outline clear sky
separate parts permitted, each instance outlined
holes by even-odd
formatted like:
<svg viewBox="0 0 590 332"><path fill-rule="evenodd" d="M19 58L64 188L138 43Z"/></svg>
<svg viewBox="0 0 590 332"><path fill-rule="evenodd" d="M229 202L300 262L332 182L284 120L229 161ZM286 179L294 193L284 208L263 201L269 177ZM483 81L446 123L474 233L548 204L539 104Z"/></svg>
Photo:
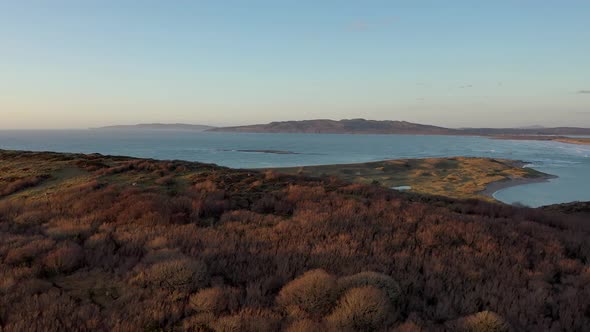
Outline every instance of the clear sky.
<svg viewBox="0 0 590 332"><path fill-rule="evenodd" d="M104 125L155 122L179 122L218 125L231 125L320 118L359 118L402 120L454 127L475 126L569 125L590 127L590 1L547 0L443 1L295 0L186 1L76 0L0 0L0 128L75 128Z"/></svg>

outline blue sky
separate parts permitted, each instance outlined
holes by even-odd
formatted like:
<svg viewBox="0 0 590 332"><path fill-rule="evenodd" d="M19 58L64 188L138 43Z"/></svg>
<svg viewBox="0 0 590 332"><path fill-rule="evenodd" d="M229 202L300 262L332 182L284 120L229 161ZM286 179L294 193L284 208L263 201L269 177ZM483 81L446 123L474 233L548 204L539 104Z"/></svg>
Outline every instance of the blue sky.
<svg viewBox="0 0 590 332"><path fill-rule="evenodd" d="M590 126L590 2L584 1L261 1L10 1L0 1L0 128L69 128L145 122L180 122L224 125L318 118L364 118L402 120L455 127L470 126L492 126L551 125Z"/></svg>

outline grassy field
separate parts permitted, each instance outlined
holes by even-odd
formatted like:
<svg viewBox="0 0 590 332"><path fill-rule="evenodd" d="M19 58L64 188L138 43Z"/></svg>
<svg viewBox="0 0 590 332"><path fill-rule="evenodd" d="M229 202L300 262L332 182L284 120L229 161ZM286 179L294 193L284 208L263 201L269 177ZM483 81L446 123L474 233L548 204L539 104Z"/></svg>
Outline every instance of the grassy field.
<svg viewBox="0 0 590 332"><path fill-rule="evenodd" d="M404 159L352 164L328 165L285 168L275 168L274 171L290 174L299 174L311 176L335 176L351 182L367 184L378 184L390 188L405 186L409 186L411 192L430 194L459 198L480 198L489 200L493 199L483 192L489 184L497 182L508 182L518 179L529 179L533 181L545 178L547 175L534 169L521 167L522 163L510 160L481 158L456 157L452 158Z"/></svg>

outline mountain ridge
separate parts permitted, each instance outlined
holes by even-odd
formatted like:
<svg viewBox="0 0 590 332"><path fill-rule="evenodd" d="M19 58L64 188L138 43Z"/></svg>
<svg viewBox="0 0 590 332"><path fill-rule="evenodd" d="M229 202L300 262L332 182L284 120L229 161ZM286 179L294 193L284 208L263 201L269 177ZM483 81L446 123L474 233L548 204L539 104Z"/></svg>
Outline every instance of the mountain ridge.
<svg viewBox="0 0 590 332"><path fill-rule="evenodd" d="M131 125L115 125L91 128L93 130L174 130L218 132L265 133L296 133L319 134L391 134L414 135L443 135L466 136L490 136L499 137L508 135L535 136L580 135L590 135L590 128L574 127L549 127L533 126L506 128L468 127L460 128L453 128L395 120L369 120L360 118L339 120L325 119L297 120L287 121L275 121L264 124L219 127L197 124L175 123L143 123Z"/></svg>
<svg viewBox="0 0 590 332"><path fill-rule="evenodd" d="M317 133L350 134L440 134L445 135L460 134L459 130L430 125L418 124L405 121L381 120L351 119L334 120L328 119L316 119L312 120L290 121L278 121L265 124L213 128L207 131L224 132L241 132L264 133Z"/></svg>
<svg viewBox="0 0 590 332"><path fill-rule="evenodd" d="M211 128L206 131L219 132L273 133L294 133L351 134L408 134L437 135L478 136L519 135L590 135L590 128L568 127L544 127L512 128L463 128L457 129L431 125L414 123L406 121L382 120L369 120L359 118L355 119L344 119L340 120L322 119L291 121L278 121L262 124Z"/></svg>

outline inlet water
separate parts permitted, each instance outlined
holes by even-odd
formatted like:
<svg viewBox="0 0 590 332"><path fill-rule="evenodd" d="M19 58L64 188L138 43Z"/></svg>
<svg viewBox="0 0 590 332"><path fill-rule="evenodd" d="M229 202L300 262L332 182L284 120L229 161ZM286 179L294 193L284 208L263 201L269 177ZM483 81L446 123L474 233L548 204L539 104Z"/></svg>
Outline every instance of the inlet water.
<svg viewBox="0 0 590 332"><path fill-rule="evenodd" d="M576 145L547 141L521 141L497 140L480 137L403 135L351 135L329 134L259 134L237 133L208 133L184 131L139 131L68 130L64 131L0 131L0 149L92 153L164 159L177 159L210 163L237 168L255 168L365 162L389 159L461 156L504 158L530 162L530 167L559 177L544 183L529 184L505 189L494 194L497 199L509 203L519 202L531 206L577 201L590 200L590 146ZM291 154L252 152L254 150L295 152Z"/></svg>

